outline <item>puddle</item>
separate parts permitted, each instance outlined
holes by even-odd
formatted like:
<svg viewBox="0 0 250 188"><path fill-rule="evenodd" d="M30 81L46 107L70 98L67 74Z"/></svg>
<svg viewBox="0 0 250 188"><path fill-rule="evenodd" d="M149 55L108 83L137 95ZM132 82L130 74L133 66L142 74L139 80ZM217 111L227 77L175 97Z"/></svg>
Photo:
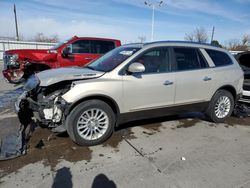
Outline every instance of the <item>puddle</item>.
<svg viewBox="0 0 250 188"><path fill-rule="evenodd" d="M131 129L132 128L127 128L125 129L124 129L114 132L112 136L106 141L102 144L104 146L102 147L109 146L116 149L115 151L120 151L117 148L120 142L121 142L125 139L124 138L129 140L137 138L134 135L134 134Z"/></svg>
<svg viewBox="0 0 250 188"><path fill-rule="evenodd" d="M201 121L198 119L181 119L183 120L179 120L181 124L177 125L176 128L188 128L194 126L195 126L196 122L197 123Z"/></svg>
<svg viewBox="0 0 250 188"><path fill-rule="evenodd" d="M160 132L160 128L162 127L163 128L162 124L160 123L156 123L152 124L148 124L141 126L143 128L147 130L148 131L150 132L143 131L143 133L148 135L152 135L158 132Z"/></svg>
<svg viewBox="0 0 250 188"><path fill-rule="evenodd" d="M82 160L90 161L92 152L88 147L81 147L72 142L69 137L64 135L60 137L55 135L51 136L53 134L49 130L38 127L32 135L32 136L28 144L27 154L12 160L1 161L0 170L1 168L0 177L1 177L12 172L14 172L23 167L29 164L38 162L39 161L44 161L44 165L49 166L53 169L58 163L62 159L71 162L76 162ZM36 147L41 141L45 145L40 147ZM48 136L50 138L48 141Z"/></svg>
<svg viewBox="0 0 250 188"><path fill-rule="evenodd" d="M250 117L242 118L240 118L234 117L233 116L229 118L224 122L229 125L224 127L226 127L238 125L246 126L250 126Z"/></svg>

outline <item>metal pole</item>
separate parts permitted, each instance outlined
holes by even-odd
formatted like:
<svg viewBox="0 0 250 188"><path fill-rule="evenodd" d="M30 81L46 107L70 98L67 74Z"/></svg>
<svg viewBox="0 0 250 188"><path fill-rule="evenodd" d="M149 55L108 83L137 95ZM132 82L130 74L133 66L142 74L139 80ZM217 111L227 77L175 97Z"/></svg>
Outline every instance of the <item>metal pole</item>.
<svg viewBox="0 0 250 188"><path fill-rule="evenodd" d="M212 30L211 43L213 42L213 41L215 29L215 28L214 26Z"/></svg>
<svg viewBox="0 0 250 188"><path fill-rule="evenodd" d="M157 7L155 6L160 7L162 6L164 2L162 1L155 3L150 3L146 1L144 1L144 4L149 7L153 6L152 7L152 19L151 23L152 21L151 26L151 41L155 40L154 39L154 31L155 17L155 9Z"/></svg>
<svg viewBox="0 0 250 188"><path fill-rule="evenodd" d="M19 41L18 27L17 22L16 8L15 3L14 5L14 10L15 20L16 34L16 40Z"/></svg>
<svg viewBox="0 0 250 188"><path fill-rule="evenodd" d="M151 41L153 41L154 35L154 21L155 17L154 19L155 15L155 5L152 5L152 20L151 33Z"/></svg>

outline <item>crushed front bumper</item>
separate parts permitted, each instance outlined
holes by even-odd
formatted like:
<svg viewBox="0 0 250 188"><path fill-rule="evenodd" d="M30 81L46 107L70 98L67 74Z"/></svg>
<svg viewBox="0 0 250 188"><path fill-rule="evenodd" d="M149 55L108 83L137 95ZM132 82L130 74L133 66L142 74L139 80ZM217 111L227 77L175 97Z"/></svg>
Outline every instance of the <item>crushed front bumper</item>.
<svg viewBox="0 0 250 188"><path fill-rule="evenodd" d="M15 110L18 115L20 123L23 124L28 124L33 120L41 125L41 126L53 129L54 128L64 125L64 121L65 117L63 112L64 112L68 104L64 102L62 98L58 97L57 96L54 100L49 103L41 102L37 102L35 101L29 97L29 93L25 91L22 95L20 95L15 104Z"/></svg>

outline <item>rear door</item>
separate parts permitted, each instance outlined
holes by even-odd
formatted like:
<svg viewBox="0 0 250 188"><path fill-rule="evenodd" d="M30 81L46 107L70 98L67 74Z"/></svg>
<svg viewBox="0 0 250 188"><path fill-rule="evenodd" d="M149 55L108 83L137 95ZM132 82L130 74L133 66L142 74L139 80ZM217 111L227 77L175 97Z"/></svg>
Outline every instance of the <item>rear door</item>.
<svg viewBox="0 0 250 188"><path fill-rule="evenodd" d="M208 64L201 52L198 48L180 47L173 47L174 59L172 67L176 75L176 87L175 104L182 105L194 103L198 103L203 102L210 100L212 93L212 89L211 91L212 86L214 74L213 69L209 68Z"/></svg>

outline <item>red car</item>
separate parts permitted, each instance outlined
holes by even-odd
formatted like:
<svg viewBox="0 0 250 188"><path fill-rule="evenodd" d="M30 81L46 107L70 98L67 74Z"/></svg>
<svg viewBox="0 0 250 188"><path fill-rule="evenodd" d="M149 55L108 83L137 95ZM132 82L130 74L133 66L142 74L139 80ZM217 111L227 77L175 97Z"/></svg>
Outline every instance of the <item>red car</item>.
<svg viewBox="0 0 250 188"><path fill-rule="evenodd" d="M4 67L3 74L7 81L11 83L19 83L27 79L28 77L36 72L38 72L49 69L68 66L82 66L97 58L98 58L107 52L121 45L121 41L113 39L98 38L80 37L74 36L73 38L57 45L48 50L25 49L11 50L5 51L3 57L4 63Z"/></svg>

